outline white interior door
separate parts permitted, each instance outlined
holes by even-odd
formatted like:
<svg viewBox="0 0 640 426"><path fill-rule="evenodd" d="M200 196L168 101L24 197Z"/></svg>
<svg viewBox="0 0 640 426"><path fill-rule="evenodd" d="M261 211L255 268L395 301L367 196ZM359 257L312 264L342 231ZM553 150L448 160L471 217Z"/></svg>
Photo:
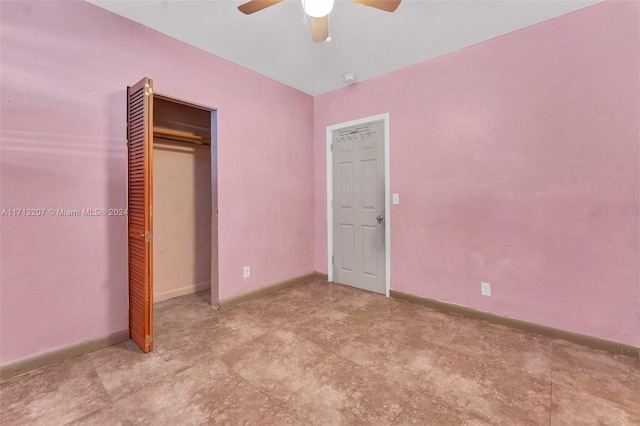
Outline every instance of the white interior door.
<svg viewBox="0 0 640 426"><path fill-rule="evenodd" d="M333 277L336 282L379 293L386 294L385 271L385 196L384 121L368 123L332 131L333 184Z"/></svg>

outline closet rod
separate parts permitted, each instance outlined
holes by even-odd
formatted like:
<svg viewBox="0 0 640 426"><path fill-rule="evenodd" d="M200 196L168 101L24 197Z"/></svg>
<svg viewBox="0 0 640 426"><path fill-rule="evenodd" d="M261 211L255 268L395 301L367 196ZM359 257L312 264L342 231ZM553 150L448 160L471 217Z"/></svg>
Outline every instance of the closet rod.
<svg viewBox="0 0 640 426"><path fill-rule="evenodd" d="M187 138L181 138L177 136L170 136L162 134L158 134L154 133L154 138L156 138L174 141L202 146L210 147L210 143L205 142L203 141L199 141Z"/></svg>

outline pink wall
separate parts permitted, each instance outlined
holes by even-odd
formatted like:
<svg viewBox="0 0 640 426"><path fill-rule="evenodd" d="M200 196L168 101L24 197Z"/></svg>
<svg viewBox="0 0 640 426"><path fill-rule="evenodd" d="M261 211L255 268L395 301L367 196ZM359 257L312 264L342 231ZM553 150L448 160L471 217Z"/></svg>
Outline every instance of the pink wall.
<svg viewBox="0 0 640 426"><path fill-rule="evenodd" d="M219 161L220 295L223 299L313 271L313 147L312 140L313 98L229 62L182 43L85 2L1 2L1 7L1 208L124 208L126 203L125 88L145 75L153 78L157 92L218 108ZM1 217L0 364L5 364L128 328L126 218L82 217L6 217ZM252 267L251 279L241 278L244 264Z"/></svg>
<svg viewBox="0 0 640 426"><path fill-rule="evenodd" d="M639 207L640 190L639 139L640 124L639 85L640 20L638 2L614 2L602 4L315 98L315 136L316 270L326 272L326 217L325 126L387 112L390 116L390 143L391 193L399 193L401 204L392 207L391 240L391 289L628 344L640 346ZM480 296L480 281L492 283L493 297Z"/></svg>

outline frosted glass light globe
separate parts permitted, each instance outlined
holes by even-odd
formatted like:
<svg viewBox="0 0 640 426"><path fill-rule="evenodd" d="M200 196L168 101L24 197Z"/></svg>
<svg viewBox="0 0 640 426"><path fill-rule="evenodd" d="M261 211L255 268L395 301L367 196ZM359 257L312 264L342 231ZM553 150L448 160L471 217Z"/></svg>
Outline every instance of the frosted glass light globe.
<svg viewBox="0 0 640 426"><path fill-rule="evenodd" d="M334 4L334 0L302 0L303 8L306 14L312 17L318 18L323 17L329 14L332 9Z"/></svg>

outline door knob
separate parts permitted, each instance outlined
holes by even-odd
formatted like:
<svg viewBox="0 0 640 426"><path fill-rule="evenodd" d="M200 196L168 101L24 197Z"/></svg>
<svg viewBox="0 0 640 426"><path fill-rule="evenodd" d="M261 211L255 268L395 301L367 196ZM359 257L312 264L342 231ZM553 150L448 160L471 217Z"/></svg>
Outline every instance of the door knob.
<svg viewBox="0 0 640 426"><path fill-rule="evenodd" d="M378 215L376 219L377 219L378 223L381 223L383 221L383 217L382 215Z"/></svg>

